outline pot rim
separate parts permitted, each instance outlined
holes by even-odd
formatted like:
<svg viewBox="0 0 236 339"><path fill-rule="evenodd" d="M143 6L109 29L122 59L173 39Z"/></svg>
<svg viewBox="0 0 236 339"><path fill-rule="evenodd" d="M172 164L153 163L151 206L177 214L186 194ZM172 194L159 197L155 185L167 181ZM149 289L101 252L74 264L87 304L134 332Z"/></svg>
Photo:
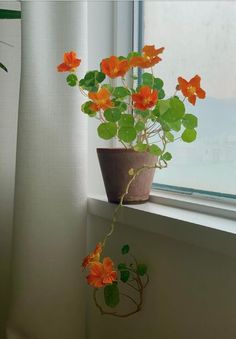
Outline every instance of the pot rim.
<svg viewBox="0 0 236 339"><path fill-rule="evenodd" d="M128 148L130 149L122 148L97 148L97 150L96 148L97 152L131 152L140 153L135 151L135 150ZM146 153L144 152L139 152L142 153Z"/></svg>

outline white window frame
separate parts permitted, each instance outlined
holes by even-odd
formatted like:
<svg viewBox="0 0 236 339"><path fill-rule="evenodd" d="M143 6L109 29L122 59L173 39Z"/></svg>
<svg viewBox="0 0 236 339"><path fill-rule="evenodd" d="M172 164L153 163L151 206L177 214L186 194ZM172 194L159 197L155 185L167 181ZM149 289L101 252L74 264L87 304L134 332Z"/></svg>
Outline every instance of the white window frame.
<svg viewBox="0 0 236 339"><path fill-rule="evenodd" d="M187 206L189 199L197 201L201 200L203 205L208 206L208 202L211 201L216 203L218 209L225 209L222 207L226 204L227 205L236 206L236 195L232 194L227 194L219 192L214 192L189 188L182 187L178 187L171 185L167 185L163 184L153 183L151 199L152 202L157 202L158 197L162 198L164 194L165 196L166 203L169 198L169 204L173 206L173 201L178 202L184 203L184 206ZM143 25L144 17L144 12L143 1L134 1L133 12L133 46L135 51L140 51L144 43Z"/></svg>

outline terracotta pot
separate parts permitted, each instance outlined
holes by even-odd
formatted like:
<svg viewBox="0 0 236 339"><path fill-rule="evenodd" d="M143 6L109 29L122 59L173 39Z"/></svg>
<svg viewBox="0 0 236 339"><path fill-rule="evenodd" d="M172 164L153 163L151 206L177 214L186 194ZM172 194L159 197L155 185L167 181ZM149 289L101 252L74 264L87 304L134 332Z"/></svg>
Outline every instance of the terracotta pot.
<svg viewBox="0 0 236 339"><path fill-rule="evenodd" d="M146 152L142 153L134 151L130 149L110 148L98 148L97 152L102 173L104 183L109 203L110 202L115 203L119 203L122 195L125 191L127 185L131 177L128 173L131 168L136 169L142 167L144 164L149 165L154 165L156 161L156 157ZM130 187L129 192L125 197L124 204L133 204L142 203L148 200L155 171L155 169L148 169L143 171L140 175L138 175Z"/></svg>

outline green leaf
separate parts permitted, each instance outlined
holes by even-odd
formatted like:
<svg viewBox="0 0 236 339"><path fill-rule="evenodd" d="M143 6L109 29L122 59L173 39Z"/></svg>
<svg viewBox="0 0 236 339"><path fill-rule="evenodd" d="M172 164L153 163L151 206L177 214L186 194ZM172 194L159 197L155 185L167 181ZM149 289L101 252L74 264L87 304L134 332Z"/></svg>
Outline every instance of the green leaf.
<svg viewBox="0 0 236 339"><path fill-rule="evenodd" d="M138 78L139 77L135 75L131 75L131 77L133 80L137 80Z"/></svg>
<svg viewBox="0 0 236 339"><path fill-rule="evenodd" d="M186 130L182 133L181 137L183 141L188 143L192 142L196 139L197 135L197 134L196 130L192 129L184 129Z"/></svg>
<svg viewBox="0 0 236 339"><path fill-rule="evenodd" d="M127 270L127 265L124 263L120 263L117 268L119 268L117 269L121 271L122 270Z"/></svg>
<svg viewBox="0 0 236 339"><path fill-rule="evenodd" d="M119 289L117 285L118 284L112 284L110 285L106 285L104 289L104 298L106 305L112 308L116 307L119 303L120 300L119 295Z"/></svg>
<svg viewBox="0 0 236 339"><path fill-rule="evenodd" d="M120 271L120 280L125 283L129 280L130 274L130 272L126 270L127 271Z"/></svg>
<svg viewBox="0 0 236 339"><path fill-rule="evenodd" d="M150 113L150 111L148 110L143 111L141 110L135 110L135 113L142 116L144 118L148 117Z"/></svg>
<svg viewBox="0 0 236 339"><path fill-rule="evenodd" d="M170 161L172 159L172 155L168 152L164 153L161 157L161 159L165 160L166 161Z"/></svg>
<svg viewBox="0 0 236 339"><path fill-rule="evenodd" d="M127 244L123 246L121 250L122 254L127 254L129 252L130 248L128 244Z"/></svg>
<svg viewBox="0 0 236 339"><path fill-rule="evenodd" d="M119 119L120 121L121 115L121 110L120 112L119 108L110 108L104 111L104 115L107 121L114 122L118 121Z"/></svg>
<svg viewBox="0 0 236 339"><path fill-rule="evenodd" d="M185 113L185 107L183 102L177 97L174 97L170 99L170 105L171 109L175 111L179 118L183 117L183 116Z"/></svg>
<svg viewBox="0 0 236 339"><path fill-rule="evenodd" d="M138 121L135 125L135 128L137 132L140 132L145 129L145 125L142 121Z"/></svg>
<svg viewBox="0 0 236 339"><path fill-rule="evenodd" d="M137 272L140 276L144 276L147 272L147 265L143 264L138 264L137 268Z"/></svg>
<svg viewBox="0 0 236 339"><path fill-rule="evenodd" d="M127 143L129 143L136 139L137 133L134 127L130 126L123 126L122 128L121 126L118 132L118 135L119 139Z"/></svg>
<svg viewBox="0 0 236 339"><path fill-rule="evenodd" d="M165 97L165 93L163 89L162 89L158 91L158 99L163 99Z"/></svg>
<svg viewBox="0 0 236 339"><path fill-rule="evenodd" d="M152 155L158 156L162 154L162 151L161 150L157 145L153 144L149 147L149 153L154 154Z"/></svg>
<svg viewBox="0 0 236 339"><path fill-rule="evenodd" d="M94 102L90 101L88 101L84 103L81 107L82 112L86 113L87 114L91 117L92 117L96 116L97 112L94 112L94 111L90 109L90 105Z"/></svg>
<svg viewBox="0 0 236 339"><path fill-rule="evenodd" d="M101 83L105 78L105 74L96 70L95 71L91 71L87 72L84 78L80 80L79 85L84 89L90 91L97 91L99 83Z"/></svg>
<svg viewBox="0 0 236 339"><path fill-rule="evenodd" d="M172 122L168 122L167 124L170 129L175 131L177 132L181 130L181 120L179 120Z"/></svg>
<svg viewBox="0 0 236 339"><path fill-rule="evenodd" d="M77 85L78 78L77 77L75 74L69 74L66 79L68 84L68 85L73 87Z"/></svg>
<svg viewBox="0 0 236 339"><path fill-rule="evenodd" d="M146 144L144 144L140 142L141 143L137 143L134 147L134 150L138 152L143 152L147 151L148 147L148 145Z"/></svg>
<svg viewBox="0 0 236 339"><path fill-rule="evenodd" d="M111 85L107 84L104 84L100 87L108 89L108 90L112 95L112 93L114 89Z"/></svg>
<svg viewBox="0 0 236 339"><path fill-rule="evenodd" d="M154 83L153 88L159 90L157 91L161 91L164 84L162 80L163 79L158 78L154 78Z"/></svg>
<svg viewBox="0 0 236 339"><path fill-rule="evenodd" d="M153 75L149 73L143 73L142 75L142 79L143 85L146 85L152 88L155 82L155 79Z"/></svg>
<svg viewBox="0 0 236 339"><path fill-rule="evenodd" d="M171 142L174 142L174 136L171 132L167 131L165 134L167 139Z"/></svg>
<svg viewBox="0 0 236 339"><path fill-rule="evenodd" d="M99 137L106 140L110 139L115 136L117 132L117 128L116 124L112 122L107 122L109 123L103 123L98 126L97 130Z"/></svg>
<svg viewBox="0 0 236 339"><path fill-rule="evenodd" d="M122 114L121 118L119 122L119 125L122 127L133 127L134 125L134 119L132 115L130 114Z"/></svg>
<svg viewBox="0 0 236 339"><path fill-rule="evenodd" d="M127 110L127 104L123 102L114 100L111 101L113 102L115 107L119 108L120 111L123 112Z"/></svg>
<svg viewBox="0 0 236 339"><path fill-rule="evenodd" d="M159 118L160 114L160 112L158 108L156 108L151 111L152 115L156 117L157 118Z"/></svg>
<svg viewBox="0 0 236 339"><path fill-rule="evenodd" d="M0 68L7 72L8 72L7 67L6 69L6 65L5 67L1 62L0 64Z"/></svg>
<svg viewBox="0 0 236 339"><path fill-rule="evenodd" d="M113 92L112 95L118 98L123 98L129 95L130 95L130 91L127 88L123 87L116 87Z"/></svg>
<svg viewBox="0 0 236 339"><path fill-rule="evenodd" d="M167 112L170 107L170 101L169 99L167 100L162 100L158 101L157 105L157 109L159 110L161 115L162 115L166 112Z"/></svg>
<svg viewBox="0 0 236 339"><path fill-rule="evenodd" d="M166 121L167 123L172 122L174 122L180 119L184 116L185 112L185 107L182 101L175 97L174 97L169 100L170 108L162 115L162 119Z"/></svg>
<svg viewBox="0 0 236 339"><path fill-rule="evenodd" d="M193 129L198 126L198 121L197 117L191 114L185 114L185 116L183 118L182 123L185 128L189 129Z"/></svg>
<svg viewBox="0 0 236 339"><path fill-rule="evenodd" d="M136 56L140 56L142 55L138 52L130 52L127 57L128 61L129 60L133 57Z"/></svg>

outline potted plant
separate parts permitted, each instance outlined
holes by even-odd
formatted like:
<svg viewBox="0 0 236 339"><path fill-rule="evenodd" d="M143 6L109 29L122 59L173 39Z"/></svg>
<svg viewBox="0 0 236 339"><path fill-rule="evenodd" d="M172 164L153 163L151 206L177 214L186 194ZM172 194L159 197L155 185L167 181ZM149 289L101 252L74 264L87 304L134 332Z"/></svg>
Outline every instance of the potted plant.
<svg viewBox="0 0 236 339"><path fill-rule="evenodd" d="M186 113L185 104L185 98L194 106L197 97L201 99L205 98L205 92L200 86L201 76L195 75L189 82L180 76L177 80L177 86L172 96L166 97L163 86L163 80L155 76L153 68L161 61L160 55L164 49L146 45L141 52L130 52L127 57L119 56L111 56L101 61L99 70L88 71L82 79L77 79L76 70L81 62L73 51L64 54L64 62L58 66L58 71L71 73L67 76L67 82L69 86L78 87L80 91L86 98L80 109L90 117L97 119L99 123L97 129L98 136L106 140L116 138L123 148L111 149L97 149L98 156L109 201L118 203L126 187L130 175L136 175L135 171L145 165L149 170L141 171L135 178L135 182L131 183L129 190L123 200L124 203L139 203L148 200L155 169L165 168L173 156L167 150L168 144L180 139L188 143L193 142L196 138L197 117L192 114ZM143 71L140 80L135 74L138 68L149 71Z"/></svg>
<svg viewBox="0 0 236 339"><path fill-rule="evenodd" d="M111 228L102 241L97 244L93 252L86 256L82 263L82 267L88 271L87 282L93 289L93 295L94 303L101 313L123 318L133 315L142 309L143 301L143 292L149 281L147 265L137 259L130 251L129 245L124 245L121 250L124 260L116 266L110 257L103 257L107 240L113 234L118 213L123 203L132 203L143 202L148 199L155 169L164 169L173 156L167 150L168 144L180 140L189 143L196 139L197 116L185 112L185 99L195 106L196 98L205 99L205 92L200 85L201 78L198 74L188 81L181 77L177 78L177 84L173 95L166 98L162 80L154 75L153 67L161 61L160 55L163 51L164 47L157 49L152 45L143 48L141 53L132 52L126 57L111 56L101 61L99 70L88 71L82 79L77 79L76 70L81 62L73 51L64 54L64 61L57 68L59 72L69 72L67 79L68 85L74 87L78 85L80 92L87 98L81 107L82 112L98 120L97 132L101 138L107 140L116 138L124 148L110 149L97 149L107 194L109 201L119 203L114 212L111 224ZM123 312L117 310L121 297L131 303L130 310ZM135 74L137 68L151 70L143 73L139 79ZM97 295L102 289L103 293L106 309ZM120 284L126 284L125 293L120 291Z"/></svg>

